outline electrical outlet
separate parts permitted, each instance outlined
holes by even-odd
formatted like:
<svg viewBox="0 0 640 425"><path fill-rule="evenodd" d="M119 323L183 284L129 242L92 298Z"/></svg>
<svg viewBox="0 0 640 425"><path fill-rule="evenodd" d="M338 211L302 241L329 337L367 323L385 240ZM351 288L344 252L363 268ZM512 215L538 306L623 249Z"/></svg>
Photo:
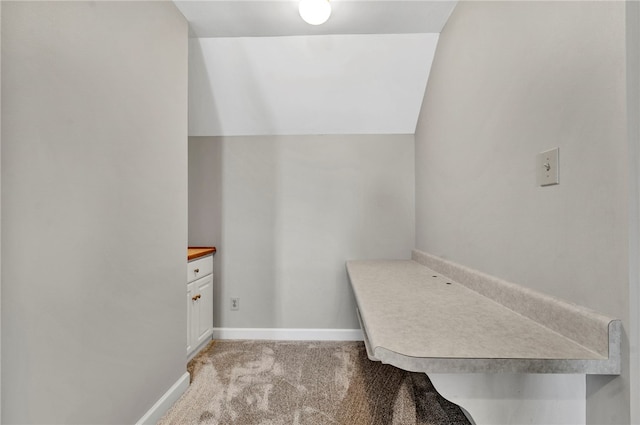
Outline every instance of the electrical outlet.
<svg viewBox="0 0 640 425"><path fill-rule="evenodd" d="M240 300L240 299L236 297L232 297L231 300L231 309L232 311L236 311L239 310L240 306L239 304Z"/></svg>

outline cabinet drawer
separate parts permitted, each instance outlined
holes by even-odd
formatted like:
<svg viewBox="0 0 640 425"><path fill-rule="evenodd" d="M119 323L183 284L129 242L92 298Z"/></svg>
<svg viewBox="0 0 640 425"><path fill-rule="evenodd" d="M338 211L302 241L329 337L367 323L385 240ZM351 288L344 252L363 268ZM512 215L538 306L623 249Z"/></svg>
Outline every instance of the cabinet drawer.
<svg viewBox="0 0 640 425"><path fill-rule="evenodd" d="M201 258L188 262L187 279L188 283L212 273L213 269L213 256L212 255L205 257Z"/></svg>

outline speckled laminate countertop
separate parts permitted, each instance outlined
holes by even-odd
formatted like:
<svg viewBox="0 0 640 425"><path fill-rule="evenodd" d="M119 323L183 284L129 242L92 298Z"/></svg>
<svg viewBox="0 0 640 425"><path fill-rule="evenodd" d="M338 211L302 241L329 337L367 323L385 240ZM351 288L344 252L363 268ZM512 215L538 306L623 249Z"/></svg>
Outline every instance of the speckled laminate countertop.
<svg viewBox="0 0 640 425"><path fill-rule="evenodd" d="M607 357L574 341L435 271L415 261L350 261L346 265L354 292L370 358L383 361L408 370L427 372L520 372L543 373L599 373L598 362L606 363Z"/></svg>

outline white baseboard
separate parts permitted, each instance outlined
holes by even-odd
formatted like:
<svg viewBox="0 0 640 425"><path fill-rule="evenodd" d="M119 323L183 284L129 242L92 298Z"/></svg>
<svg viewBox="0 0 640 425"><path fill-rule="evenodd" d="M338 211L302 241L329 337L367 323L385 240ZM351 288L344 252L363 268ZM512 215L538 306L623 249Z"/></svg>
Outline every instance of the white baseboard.
<svg viewBox="0 0 640 425"><path fill-rule="evenodd" d="M214 328L213 333L213 339L230 340L291 340L314 341L363 341L363 335L361 329L292 329L270 328Z"/></svg>
<svg viewBox="0 0 640 425"><path fill-rule="evenodd" d="M173 385L147 412L135 425L155 425L180 397L186 390L189 386L190 376L188 372L185 372Z"/></svg>

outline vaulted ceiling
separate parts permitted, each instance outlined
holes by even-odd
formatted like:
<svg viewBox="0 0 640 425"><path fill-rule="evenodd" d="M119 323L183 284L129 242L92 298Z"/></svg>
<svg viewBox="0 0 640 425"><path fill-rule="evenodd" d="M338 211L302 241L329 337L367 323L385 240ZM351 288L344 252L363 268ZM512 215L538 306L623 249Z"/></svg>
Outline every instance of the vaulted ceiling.
<svg viewBox="0 0 640 425"><path fill-rule="evenodd" d="M439 34L455 6L454 1L420 1L332 0L332 14L328 22L319 26L308 25L300 18L295 0L229 1L205 0L173 1L190 23L189 66L189 134L193 136L235 135L334 134L405 134L414 132L437 43Z"/></svg>

